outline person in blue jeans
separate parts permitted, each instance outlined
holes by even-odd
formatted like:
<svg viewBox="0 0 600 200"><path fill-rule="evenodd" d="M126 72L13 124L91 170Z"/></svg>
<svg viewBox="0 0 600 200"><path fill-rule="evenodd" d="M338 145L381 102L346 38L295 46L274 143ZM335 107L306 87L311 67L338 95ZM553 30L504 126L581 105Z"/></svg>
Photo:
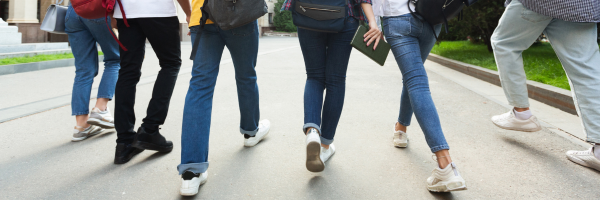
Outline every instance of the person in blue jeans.
<svg viewBox="0 0 600 200"><path fill-rule="evenodd" d="M195 6L196 2L201 5L200 0L195 0L193 4L196 9L192 12L190 32L193 41L199 39L199 43L193 64L192 77L190 81L189 89L185 100L182 130L182 146L181 163L177 168L182 178L182 184L179 193L184 196L196 195L200 185L207 181L209 139L214 90L220 66L221 58L225 45L229 50L234 65L240 115L240 131L244 138L244 146L249 147L255 146L268 134L270 127L270 121L265 119L260 121L259 94L256 71L255 70L258 52L258 40L259 36L257 21L229 30L223 30L214 24L206 24L200 37L198 38L200 26L196 23L200 17L199 6Z"/></svg>
<svg viewBox="0 0 600 200"><path fill-rule="evenodd" d="M94 19L84 19L77 15L71 5L69 5L65 19L65 30L67 34L75 60L75 78L73 86L71 108L72 106L72 115L75 115L77 123L74 130L72 141L80 141L99 133L105 128L114 128L113 118L108 108L107 104L113 97L120 67L120 59L118 43L113 38L104 18ZM90 113L89 109L90 97L94 78L98 73L99 67L98 52L97 43L101 46L102 51L104 55L104 71L98 89L97 99L95 106ZM114 21L109 17L108 22Z"/></svg>
<svg viewBox="0 0 600 200"><path fill-rule="evenodd" d="M436 41L436 35L441 31L441 25L432 26L417 14L411 14L408 5L408 0L382 0L381 4L374 5L375 15L383 17L383 27L385 38L389 44L402 74L403 84L400 102L400 111L398 120L395 124L393 141L394 146L404 148L408 146L408 138L406 131L411 122L411 118L414 113L431 151L435 154L438 165L433 171L431 176L427 179L428 189L433 192L447 192L467 189L465 181L460 175L449 154L449 146L445 139L438 114L431 95L424 63ZM412 11L414 4L410 4Z"/></svg>
<svg viewBox="0 0 600 200"><path fill-rule="evenodd" d="M335 153L334 137L344 104L346 73L352 48L350 44L357 29L360 21L374 22L375 20L371 6L371 0L349 0L347 6L346 20L343 31L336 33L330 33L298 28L298 36L305 64L307 77L304 94L304 119L303 132L306 136L307 151L306 164L307 169L312 172L320 172L324 170L326 161ZM371 43L376 39L374 47L381 37L381 32L375 23L370 23L371 30L365 34L365 40ZM283 3L282 10L291 10L294 0L287 0ZM326 89L326 95L323 94Z"/></svg>

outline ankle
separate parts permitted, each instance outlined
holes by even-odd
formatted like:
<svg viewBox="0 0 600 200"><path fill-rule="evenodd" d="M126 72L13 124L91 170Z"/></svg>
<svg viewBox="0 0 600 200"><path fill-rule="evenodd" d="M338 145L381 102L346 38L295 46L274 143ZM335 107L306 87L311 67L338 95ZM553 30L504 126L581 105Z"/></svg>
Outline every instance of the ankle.
<svg viewBox="0 0 600 200"><path fill-rule="evenodd" d="M520 120L526 120L530 118L531 118L532 115L533 117L531 110L527 109L527 110L520 111L516 110L516 108L515 107L514 113L516 118Z"/></svg>
<svg viewBox="0 0 600 200"><path fill-rule="evenodd" d="M330 145L321 144L322 147L326 149L329 149Z"/></svg>
<svg viewBox="0 0 600 200"><path fill-rule="evenodd" d="M407 130L407 126L405 126L401 124L398 122L396 122L395 127L395 131L399 131L406 132Z"/></svg>

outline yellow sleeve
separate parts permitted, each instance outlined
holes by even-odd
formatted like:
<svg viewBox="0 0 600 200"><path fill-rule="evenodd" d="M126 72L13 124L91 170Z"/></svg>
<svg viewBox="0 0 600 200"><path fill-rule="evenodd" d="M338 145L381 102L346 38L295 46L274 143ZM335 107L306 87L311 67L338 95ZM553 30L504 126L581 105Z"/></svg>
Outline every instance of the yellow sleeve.
<svg viewBox="0 0 600 200"><path fill-rule="evenodd" d="M200 20L202 16L202 11L201 13L200 9L204 3L204 0L192 0L192 14L191 14L189 27L200 25ZM209 19L208 21L207 19L207 24L213 24L213 22Z"/></svg>

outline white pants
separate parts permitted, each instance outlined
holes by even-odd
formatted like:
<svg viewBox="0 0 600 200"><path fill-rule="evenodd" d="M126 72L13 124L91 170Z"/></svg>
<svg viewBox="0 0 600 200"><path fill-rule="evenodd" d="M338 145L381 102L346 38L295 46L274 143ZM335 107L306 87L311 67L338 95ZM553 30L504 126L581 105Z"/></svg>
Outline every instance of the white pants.
<svg viewBox="0 0 600 200"><path fill-rule="evenodd" d="M576 109L581 119L589 142L600 143L600 55L597 40L597 25L593 23L585 23L569 22L536 13L526 8L519 1L514 0L507 7L491 39L503 89L510 105L519 108L529 108L529 102L526 81L526 76L523 65L522 52L530 47L542 32L547 36L563 67L568 77Z"/></svg>

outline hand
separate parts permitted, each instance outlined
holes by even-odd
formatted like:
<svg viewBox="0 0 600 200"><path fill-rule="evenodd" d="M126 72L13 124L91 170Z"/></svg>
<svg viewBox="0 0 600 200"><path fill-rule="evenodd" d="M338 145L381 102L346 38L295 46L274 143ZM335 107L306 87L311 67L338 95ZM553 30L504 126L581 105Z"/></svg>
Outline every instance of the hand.
<svg viewBox="0 0 600 200"><path fill-rule="evenodd" d="M189 26L190 23L190 16L186 16L186 21Z"/></svg>
<svg viewBox="0 0 600 200"><path fill-rule="evenodd" d="M373 50L375 50L379 42L382 38L382 36L381 32L378 27L375 23L370 23L370 28L368 32L364 34L364 42L367 42L367 46L369 46L374 42Z"/></svg>
<svg viewBox="0 0 600 200"><path fill-rule="evenodd" d="M191 31L188 31L187 35L190 36L191 36Z"/></svg>
<svg viewBox="0 0 600 200"><path fill-rule="evenodd" d="M118 30L117 24L117 20L115 18L111 18L111 26L113 29L117 29Z"/></svg>

